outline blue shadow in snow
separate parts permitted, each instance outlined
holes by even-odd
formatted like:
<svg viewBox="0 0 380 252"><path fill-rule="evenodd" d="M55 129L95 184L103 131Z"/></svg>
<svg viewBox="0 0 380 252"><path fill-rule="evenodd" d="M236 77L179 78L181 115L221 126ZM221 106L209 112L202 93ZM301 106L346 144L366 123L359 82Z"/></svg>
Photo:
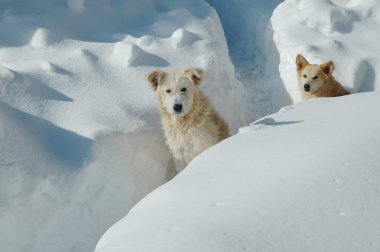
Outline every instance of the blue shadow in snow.
<svg viewBox="0 0 380 252"><path fill-rule="evenodd" d="M73 169L80 169L89 158L92 144L92 140L72 132L59 127L48 121L17 109L0 101L0 114L4 114L19 126L23 130L34 139L49 153L57 160L61 163Z"/></svg>
<svg viewBox="0 0 380 252"><path fill-rule="evenodd" d="M274 126L278 126L285 125L294 124L302 122L303 121L286 121L278 122L273 119L274 118L267 117L252 124L250 125L261 125Z"/></svg>
<svg viewBox="0 0 380 252"><path fill-rule="evenodd" d="M63 101L67 102L71 102L74 100L73 99L69 97L55 89L48 86L40 81L28 76L25 77L17 73L15 82L22 84L22 88L24 89L26 94L27 93L33 96L38 97L42 99L51 100ZM63 69L59 69L62 70L63 72Z"/></svg>

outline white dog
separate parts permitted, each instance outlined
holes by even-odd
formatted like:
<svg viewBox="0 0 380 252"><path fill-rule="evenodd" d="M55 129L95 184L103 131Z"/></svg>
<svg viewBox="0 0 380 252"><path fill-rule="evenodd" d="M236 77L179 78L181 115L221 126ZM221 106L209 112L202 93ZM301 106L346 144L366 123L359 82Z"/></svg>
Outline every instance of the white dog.
<svg viewBox="0 0 380 252"><path fill-rule="evenodd" d="M153 71L147 77L158 98L162 121L162 124L166 139L167 144L171 151L175 159L177 172L182 171L191 160L206 149L226 138L229 136L229 130L227 125L224 120L220 117L211 105L207 98L203 95L199 88L202 78L202 70L193 68L183 70L179 70L169 73L161 71Z"/></svg>

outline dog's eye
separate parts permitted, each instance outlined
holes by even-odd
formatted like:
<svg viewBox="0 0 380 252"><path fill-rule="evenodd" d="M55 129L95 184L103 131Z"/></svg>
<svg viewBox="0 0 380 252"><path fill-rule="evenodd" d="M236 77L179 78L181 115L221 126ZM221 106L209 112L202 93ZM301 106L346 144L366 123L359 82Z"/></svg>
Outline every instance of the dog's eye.
<svg viewBox="0 0 380 252"><path fill-rule="evenodd" d="M315 76L311 79L315 79L314 80L319 78L317 77L319 76Z"/></svg>
<svg viewBox="0 0 380 252"><path fill-rule="evenodd" d="M304 78L307 78L307 75L303 75Z"/></svg>
<svg viewBox="0 0 380 252"><path fill-rule="evenodd" d="M171 90L169 89L166 90L167 93L171 93Z"/></svg>
<svg viewBox="0 0 380 252"><path fill-rule="evenodd" d="M183 88L179 91L184 92L188 91L187 90L186 88Z"/></svg>

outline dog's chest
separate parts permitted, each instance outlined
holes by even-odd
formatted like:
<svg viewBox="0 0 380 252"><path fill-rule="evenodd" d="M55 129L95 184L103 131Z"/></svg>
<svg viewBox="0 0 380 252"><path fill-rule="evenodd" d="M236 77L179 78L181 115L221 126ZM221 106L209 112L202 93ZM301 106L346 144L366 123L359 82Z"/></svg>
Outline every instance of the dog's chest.
<svg viewBox="0 0 380 252"><path fill-rule="evenodd" d="M195 127L185 127L176 125L165 130L168 146L172 150L173 154L176 158L188 157L184 159L191 159L197 155L205 149L212 145L215 141L210 133L207 129L206 125L199 125Z"/></svg>

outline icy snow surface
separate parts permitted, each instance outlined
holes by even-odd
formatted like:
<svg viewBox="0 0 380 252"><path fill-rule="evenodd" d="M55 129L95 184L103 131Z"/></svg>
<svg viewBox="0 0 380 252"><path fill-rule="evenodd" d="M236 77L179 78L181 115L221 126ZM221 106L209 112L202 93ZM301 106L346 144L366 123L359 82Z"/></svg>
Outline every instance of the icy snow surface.
<svg viewBox="0 0 380 252"><path fill-rule="evenodd" d="M98 244L96 252L119 252L126 251L137 252L200 251L204 252L243 251L290 251L294 252L315 251L379 251L380 242L380 123L378 113L380 105L380 94L372 92L336 98L317 99L286 107L279 112L261 119L249 126L241 129L240 133L211 148L193 160L185 170L174 179L147 196L132 209L128 215L108 230Z"/></svg>

